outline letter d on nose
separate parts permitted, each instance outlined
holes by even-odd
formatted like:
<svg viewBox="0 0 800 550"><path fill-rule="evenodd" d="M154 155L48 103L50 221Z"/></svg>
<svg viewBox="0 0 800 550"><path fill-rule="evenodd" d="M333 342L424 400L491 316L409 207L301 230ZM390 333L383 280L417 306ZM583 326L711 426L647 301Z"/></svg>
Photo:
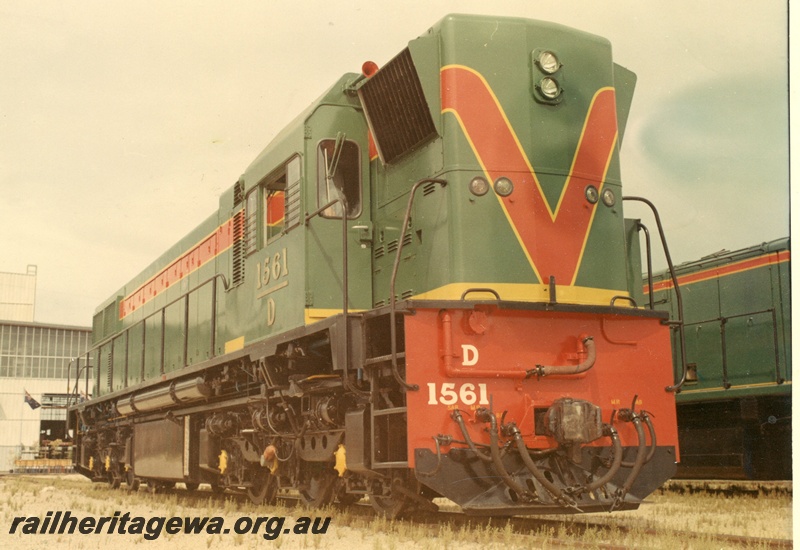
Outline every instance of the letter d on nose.
<svg viewBox="0 0 800 550"><path fill-rule="evenodd" d="M477 349L475 346L467 344L462 344L463 359L462 364L464 366L473 366L477 364L479 358L479 354Z"/></svg>

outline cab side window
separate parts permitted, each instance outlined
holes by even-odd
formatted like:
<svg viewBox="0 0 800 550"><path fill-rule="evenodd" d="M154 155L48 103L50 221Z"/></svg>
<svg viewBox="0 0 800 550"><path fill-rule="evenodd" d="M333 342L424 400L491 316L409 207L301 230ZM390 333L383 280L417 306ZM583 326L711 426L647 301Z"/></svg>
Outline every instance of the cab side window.
<svg viewBox="0 0 800 550"><path fill-rule="evenodd" d="M263 190L264 202L264 228L265 242L269 242L272 239L280 235L285 226L285 189L270 189L268 188Z"/></svg>
<svg viewBox="0 0 800 550"><path fill-rule="evenodd" d="M347 205L347 219L357 218L361 212L361 196L360 151L358 145L351 141L342 141L341 151L337 162L334 155L336 140L330 139L321 141L318 147L318 206L321 207L343 196ZM337 203L323 211L322 215L327 218L342 218L342 203Z"/></svg>
<svg viewBox="0 0 800 550"><path fill-rule="evenodd" d="M300 168L300 156L295 156L265 178L255 187L248 192L246 201L245 236L245 252L249 255L280 236L300 223L300 191L301 187Z"/></svg>

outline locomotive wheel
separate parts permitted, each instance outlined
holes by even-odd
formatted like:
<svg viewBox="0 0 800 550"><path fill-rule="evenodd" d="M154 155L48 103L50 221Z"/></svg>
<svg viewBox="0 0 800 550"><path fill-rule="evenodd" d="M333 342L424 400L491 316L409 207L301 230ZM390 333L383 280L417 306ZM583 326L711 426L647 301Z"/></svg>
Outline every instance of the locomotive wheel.
<svg viewBox="0 0 800 550"><path fill-rule="evenodd" d="M370 493L369 500L374 510L388 519L397 519L408 509L409 499L403 495L397 496L377 496Z"/></svg>
<svg viewBox="0 0 800 550"><path fill-rule="evenodd" d="M107 474L107 480L109 485L111 489L117 489L120 487L122 479L117 473L113 471L109 471Z"/></svg>
<svg viewBox="0 0 800 550"><path fill-rule="evenodd" d="M140 480L135 477L133 470L128 470L125 475L126 477L126 481L128 488L128 492L134 492L138 491L140 484Z"/></svg>
<svg viewBox="0 0 800 550"><path fill-rule="evenodd" d="M374 510L388 519L396 519L412 511L416 504L415 500L422 500L421 491L421 487L417 481L413 480L409 486L398 479L394 479L393 486L390 495L377 494L378 487L371 486L369 493L369 500ZM418 496L416 499L395 489L395 487L400 487Z"/></svg>
<svg viewBox="0 0 800 550"><path fill-rule="evenodd" d="M184 483L187 491L192 492L196 491L199 486L199 483L187 482Z"/></svg>
<svg viewBox="0 0 800 550"><path fill-rule="evenodd" d="M253 478L253 485L247 488L247 494L253 504L259 505L266 504L275 504L277 500L277 492L278 488L276 479L267 470L259 470Z"/></svg>
<svg viewBox="0 0 800 550"><path fill-rule="evenodd" d="M361 495L348 493L346 491L346 486L342 479L343 482L337 483L336 487L334 491L336 501L339 505L344 506L348 506L353 504L357 502L361 499Z"/></svg>
<svg viewBox="0 0 800 550"><path fill-rule="evenodd" d="M224 493L226 488L223 486L219 484L215 483L210 484L212 492L219 494Z"/></svg>
<svg viewBox="0 0 800 550"><path fill-rule="evenodd" d="M305 486L300 488L299 492L303 501L308 507L315 508L319 508L329 504L332 502L334 494L333 490L337 479L336 473L331 469L330 471L326 470L320 470L312 473Z"/></svg>

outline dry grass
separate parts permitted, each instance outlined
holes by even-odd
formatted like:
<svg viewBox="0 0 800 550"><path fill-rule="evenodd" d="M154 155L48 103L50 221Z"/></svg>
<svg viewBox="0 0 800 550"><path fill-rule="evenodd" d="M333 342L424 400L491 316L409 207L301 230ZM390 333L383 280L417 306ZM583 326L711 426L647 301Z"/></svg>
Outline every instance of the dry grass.
<svg viewBox="0 0 800 550"><path fill-rule="evenodd" d="M257 507L242 499L221 499L201 490L191 497L180 491L162 495L151 495L144 492L130 494L123 489L114 491L103 484L91 484L79 476L0 476L0 548L115 548L168 548L172 550L212 548L219 546L238 548L282 548L405 550L538 548L562 547L572 541L589 548L612 544L635 548L717 548L712 535L721 534L783 539L792 538L792 501L789 495L771 495L763 497L695 494L690 496L667 492L652 497L651 502L637 511L608 514L591 514L571 517L556 525L527 523L523 533L514 522L478 519L466 522L390 521L361 510L347 511L339 509L309 510L293 506ZM264 540L260 534L163 534L156 540L146 540L143 535L24 535L7 533L15 516L42 517L50 510L70 510L73 516L111 516L116 510L147 518L158 516L222 516L229 527L240 517L285 516L288 527L300 516L320 517L333 516L330 527L325 535L282 535L271 541ZM672 534L674 530L701 533L689 542Z"/></svg>

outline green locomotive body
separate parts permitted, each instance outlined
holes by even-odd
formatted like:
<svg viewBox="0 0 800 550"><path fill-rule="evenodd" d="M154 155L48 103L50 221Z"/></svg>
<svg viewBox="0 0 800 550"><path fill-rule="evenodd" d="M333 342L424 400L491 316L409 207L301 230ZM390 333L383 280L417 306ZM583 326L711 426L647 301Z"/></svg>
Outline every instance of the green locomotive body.
<svg viewBox="0 0 800 550"><path fill-rule="evenodd" d="M557 513L632 508L673 474L678 455L669 343L665 314L635 307L633 296L641 286L636 225L623 219L619 151L636 76L613 62L608 41L558 25L522 19L453 15L442 20L380 69L366 63L362 74L346 74L274 139L220 200L219 210L96 310L93 349L76 367L95 380L94 398L71 407L76 469L93 479L159 488L178 482L244 490L257 502L270 501L281 491L296 491L310 505L355 501L365 494L379 511L395 516L407 507L428 508L433 495L447 496L475 514Z"/></svg>
<svg viewBox="0 0 800 550"><path fill-rule="evenodd" d="M686 477L706 477L776 479L791 479L791 325L790 248L789 239L781 239L732 252L724 251L675 267L683 299L686 342L686 381L677 397L678 414L682 459L679 475ZM673 285L665 272L654 276L654 296L657 307L669 311L673 319L679 319ZM674 355L676 379L682 378L684 367L679 354Z"/></svg>

